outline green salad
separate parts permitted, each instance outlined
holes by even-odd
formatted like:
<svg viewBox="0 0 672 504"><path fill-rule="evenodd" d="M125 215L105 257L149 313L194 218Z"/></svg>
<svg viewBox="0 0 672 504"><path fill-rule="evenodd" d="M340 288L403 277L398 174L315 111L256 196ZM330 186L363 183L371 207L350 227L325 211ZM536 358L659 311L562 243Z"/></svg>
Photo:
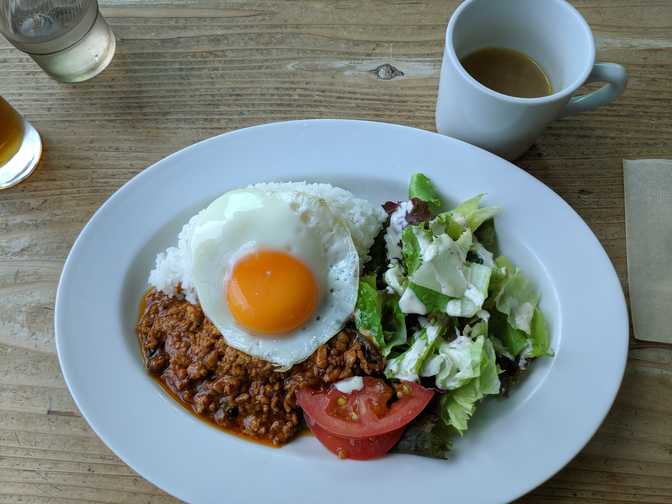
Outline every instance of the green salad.
<svg viewBox="0 0 672 504"><path fill-rule="evenodd" d="M370 260L360 281L355 317L356 329L373 341L386 359L385 375L388 379L414 381L437 391L431 405L410 425L395 450L437 457L446 457L453 435L464 435L480 401L489 396L505 396L522 371L536 358L551 355L547 323L539 306L539 293L519 268L499 252L494 220L499 208L481 205L483 195L477 195L450 210L428 176L418 173L411 178L408 201L385 203L389 220L373 246Z"/></svg>

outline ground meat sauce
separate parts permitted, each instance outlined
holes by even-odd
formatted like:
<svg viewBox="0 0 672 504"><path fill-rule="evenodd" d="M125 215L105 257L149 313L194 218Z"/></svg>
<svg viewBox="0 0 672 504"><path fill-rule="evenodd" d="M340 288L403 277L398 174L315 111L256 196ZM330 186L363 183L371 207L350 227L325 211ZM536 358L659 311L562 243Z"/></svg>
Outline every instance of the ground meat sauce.
<svg viewBox="0 0 672 504"><path fill-rule="evenodd" d="M380 375L383 369L383 359L367 340L352 330L343 330L322 346L307 360L281 373L269 362L249 356L227 345L218 330L207 318L199 306L152 289L145 297L136 329L146 367L173 396L197 415L213 422L222 428L279 446L289 441L297 434L301 424L301 412L295 401L294 390L305 386L320 388L342 379L357 375Z"/></svg>

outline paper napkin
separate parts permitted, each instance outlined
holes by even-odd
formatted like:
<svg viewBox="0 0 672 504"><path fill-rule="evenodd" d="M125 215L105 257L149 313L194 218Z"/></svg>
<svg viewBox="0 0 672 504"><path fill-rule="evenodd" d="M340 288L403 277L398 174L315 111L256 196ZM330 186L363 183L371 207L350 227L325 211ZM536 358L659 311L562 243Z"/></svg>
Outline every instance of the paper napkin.
<svg viewBox="0 0 672 504"><path fill-rule="evenodd" d="M635 337L641 340L672 343L672 160L651 159L651 160L623 160L625 199L627 258L630 301Z"/></svg>

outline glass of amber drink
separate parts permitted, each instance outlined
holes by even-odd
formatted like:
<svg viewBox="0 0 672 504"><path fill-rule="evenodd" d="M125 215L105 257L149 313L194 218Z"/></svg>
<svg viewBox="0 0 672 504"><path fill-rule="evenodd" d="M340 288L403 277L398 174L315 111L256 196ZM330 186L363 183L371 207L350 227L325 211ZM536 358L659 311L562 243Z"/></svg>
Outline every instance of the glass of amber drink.
<svg viewBox="0 0 672 504"><path fill-rule="evenodd" d="M7 101L0 97L0 189L5 189L15 185L28 177L35 169L40 159L42 151L42 143L39 135L35 128L18 113Z"/></svg>

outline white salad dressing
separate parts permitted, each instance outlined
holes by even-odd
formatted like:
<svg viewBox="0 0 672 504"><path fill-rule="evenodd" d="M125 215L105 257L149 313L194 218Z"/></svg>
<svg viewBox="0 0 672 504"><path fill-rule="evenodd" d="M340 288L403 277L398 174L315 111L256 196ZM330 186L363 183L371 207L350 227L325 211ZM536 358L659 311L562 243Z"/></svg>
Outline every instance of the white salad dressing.
<svg viewBox="0 0 672 504"><path fill-rule="evenodd" d="M363 378L360 376L354 376L340 381L334 384L335 388L342 393L349 394L355 391L362 390L364 386L363 382Z"/></svg>
<svg viewBox="0 0 672 504"><path fill-rule="evenodd" d="M405 280L404 275L398 263L394 263L384 274L384 279L388 287L387 288L388 293L397 293L398 295L402 295L404 291L403 281Z"/></svg>
<svg viewBox="0 0 672 504"><path fill-rule="evenodd" d="M417 296L411 288L407 288L404 292L399 301L399 306L400 310L404 313L411 314L409 313L424 315L428 313L426 306L422 302Z"/></svg>
<svg viewBox="0 0 672 504"><path fill-rule="evenodd" d="M480 290L474 285L470 283L465 291L464 296L467 299L477 306L482 306L485 300L486 294Z"/></svg>
<svg viewBox="0 0 672 504"><path fill-rule="evenodd" d="M438 244L436 244L430 233L425 231L418 228L415 228L413 231L418 243L421 253L423 261L429 261L439 253L440 253L441 249Z"/></svg>
<svg viewBox="0 0 672 504"><path fill-rule="evenodd" d="M440 327L430 324L426 324L421 331L416 332L413 338L411 346L406 352L395 358L388 361L385 372L388 377L393 377L401 380L412 381L417 381L424 361L428 357L429 352L433 349L435 342L439 336L440 331Z"/></svg>
<svg viewBox="0 0 672 504"><path fill-rule="evenodd" d="M481 259L483 265L491 268L495 267L494 257L492 253L485 248L482 244L474 239L473 250L477 256Z"/></svg>
<svg viewBox="0 0 672 504"><path fill-rule="evenodd" d="M388 261L392 261L394 259L400 260L402 256L401 248L400 246L401 234L403 230L408 224L406 220L406 215L413 210L413 203L410 201L401 201L398 207L390 216L390 222L385 235L385 239Z"/></svg>
<svg viewBox="0 0 672 504"><path fill-rule="evenodd" d="M454 211L451 214L452 219L458 224L464 227L466 227L467 223L465 216L458 212Z"/></svg>

